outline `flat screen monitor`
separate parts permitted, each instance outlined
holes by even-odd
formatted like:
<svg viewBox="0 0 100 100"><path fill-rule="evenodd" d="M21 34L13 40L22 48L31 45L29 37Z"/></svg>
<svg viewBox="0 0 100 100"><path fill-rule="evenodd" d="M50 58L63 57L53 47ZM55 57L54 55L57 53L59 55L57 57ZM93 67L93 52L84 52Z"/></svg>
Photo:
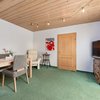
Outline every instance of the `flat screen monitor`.
<svg viewBox="0 0 100 100"><path fill-rule="evenodd" d="M100 57L100 40L98 41L96 41L92 42L92 56L95 56Z"/></svg>

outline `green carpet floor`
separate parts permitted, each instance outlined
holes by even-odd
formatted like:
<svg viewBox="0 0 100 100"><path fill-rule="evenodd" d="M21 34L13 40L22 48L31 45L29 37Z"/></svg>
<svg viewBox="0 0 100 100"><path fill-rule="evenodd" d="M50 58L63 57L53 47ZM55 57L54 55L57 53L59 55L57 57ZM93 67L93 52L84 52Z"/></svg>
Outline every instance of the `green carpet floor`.
<svg viewBox="0 0 100 100"><path fill-rule="evenodd" d="M81 72L75 72L60 70L56 68L46 68L44 67L39 70L38 70L34 68L33 71L33 77L34 78L30 79L30 84L28 85L25 80L26 79L24 75L22 77L18 78L17 82L17 86L18 92L16 93L13 92L13 82L11 78L6 78L6 83L4 88L1 87L1 82L0 85L0 100L100 100L100 85L98 85L95 81L93 74L89 73Z"/></svg>

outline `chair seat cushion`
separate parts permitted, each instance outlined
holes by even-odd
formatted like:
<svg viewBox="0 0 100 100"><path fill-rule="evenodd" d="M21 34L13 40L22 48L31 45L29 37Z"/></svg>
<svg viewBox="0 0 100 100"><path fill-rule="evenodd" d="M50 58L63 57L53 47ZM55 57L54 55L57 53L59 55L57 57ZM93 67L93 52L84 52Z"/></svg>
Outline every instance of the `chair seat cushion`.
<svg viewBox="0 0 100 100"><path fill-rule="evenodd" d="M8 76L14 77L13 76L13 70L12 69L10 70L4 70L3 73L4 74Z"/></svg>
<svg viewBox="0 0 100 100"><path fill-rule="evenodd" d="M0 72L4 72L2 71L12 68L12 66L8 66L6 67L0 68Z"/></svg>
<svg viewBox="0 0 100 100"><path fill-rule="evenodd" d="M21 75L25 74L26 70L27 69L24 69L20 71L16 72L18 71L13 71L12 69L10 70L4 70L3 73L4 74L11 77L17 77Z"/></svg>
<svg viewBox="0 0 100 100"><path fill-rule="evenodd" d="M32 61L32 65L37 65L38 63L38 61Z"/></svg>

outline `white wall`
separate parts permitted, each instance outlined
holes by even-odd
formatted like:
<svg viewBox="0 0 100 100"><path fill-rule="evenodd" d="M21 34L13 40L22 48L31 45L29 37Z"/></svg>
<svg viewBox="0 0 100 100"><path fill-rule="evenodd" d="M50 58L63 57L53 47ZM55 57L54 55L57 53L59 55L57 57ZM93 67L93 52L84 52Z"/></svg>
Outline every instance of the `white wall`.
<svg viewBox="0 0 100 100"><path fill-rule="evenodd" d="M72 26L59 28L46 30L42 31L35 32L34 35L34 48L35 48L40 52L38 53L42 53L46 52L45 45L45 38L55 38L55 51L48 51L50 52L47 52L51 54L50 58L51 57L50 59L52 67L53 66L57 66L57 36L58 34L62 34L66 33L64 34L75 32L77 33L77 70L85 71L89 71L89 72L93 71L92 63L91 50L92 52L91 47L91 45L92 41L96 40L100 40L100 21L98 22L96 22L84 24L74 25Z"/></svg>
<svg viewBox="0 0 100 100"><path fill-rule="evenodd" d="M33 48L33 32L27 30L23 28L8 22L1 19L0 20L0 53L4 53L2 49L5 48L9 50L13 50L12 51L16 53L14 54L22 54L26 53L26 50L32 48Z"/></svg>

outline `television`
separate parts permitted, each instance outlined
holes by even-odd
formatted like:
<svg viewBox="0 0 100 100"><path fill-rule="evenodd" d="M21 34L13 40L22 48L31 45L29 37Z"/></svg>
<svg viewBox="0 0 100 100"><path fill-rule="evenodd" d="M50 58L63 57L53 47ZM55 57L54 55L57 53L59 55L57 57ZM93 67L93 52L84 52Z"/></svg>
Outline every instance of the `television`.
<svg viewBox="0 0 100 100"><path fill-rule="evenodd" d="M92 44L92 56L94 57L97 56L95 57L100 57L100 40L96 41L93 41Z"/></svg>

